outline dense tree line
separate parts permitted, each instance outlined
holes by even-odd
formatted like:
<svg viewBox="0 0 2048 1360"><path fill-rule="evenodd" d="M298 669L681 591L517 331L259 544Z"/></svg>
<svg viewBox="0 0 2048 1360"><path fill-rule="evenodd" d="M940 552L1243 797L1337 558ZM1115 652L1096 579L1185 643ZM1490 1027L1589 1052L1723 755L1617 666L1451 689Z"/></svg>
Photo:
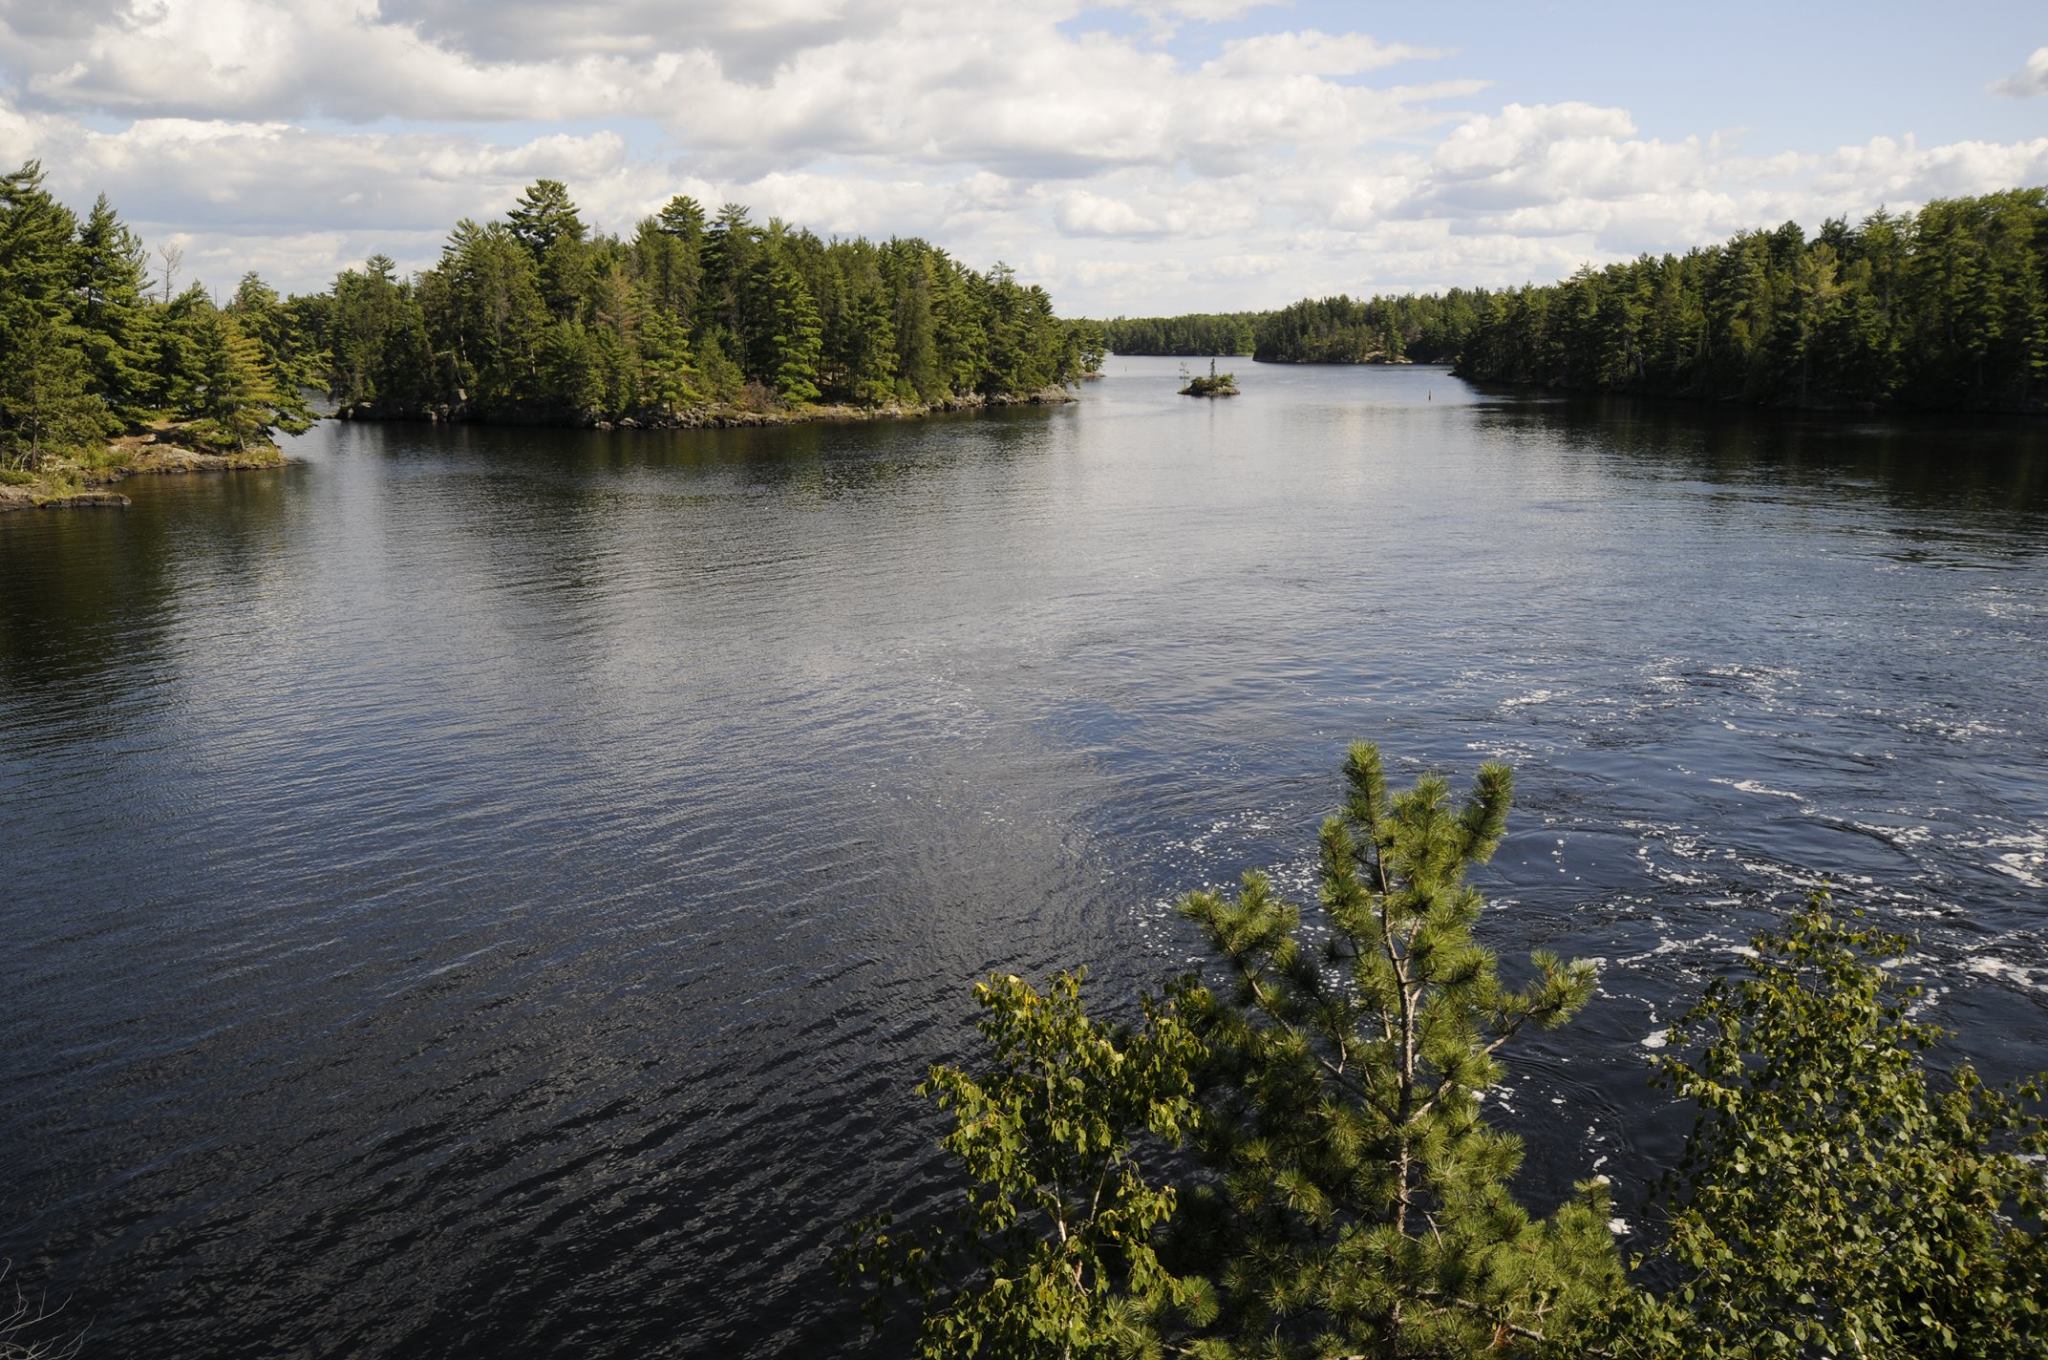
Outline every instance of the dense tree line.
<svg viewBox="0 0 2048 1360"><path fill-rule="evenodd" d="M885 1214L865 1221L839 1262L880 1323L903 1298L915 1353L929 1360L1190 1356L1210 1360L1477 1360L1489 1356L1663 1360L1802 1360L1838 1356L2037 1360L2048 1355L2048 1185L2039 1166L2048 1146L2039 1081L1994 1090L1964 1063L1943 1074L1927 1062L1941 1034L1914 1016L1916 991L1894 972L1908 941L1865 928L1818 896L1784 926L1756 937L1745 975L1717 980L1672 1028L1655 1077L1698 1112L1679 1164L1662 1182L1644 1255L1625 1261L1614 1240L1606 1178L1582 1180L1558 1205L1532 1210L1512 1190L1521 1142L1492 1122L1503 1050L1566 1020L1596 995L1595 966L1538 952L1515 987L1472 933L1485 905L1466 877L1501 841L1513 786L1506 766L1485 765L1461 805L1440 777L1390 795L1378 750L1361 743L1348 755L1344 803L1321 829L1318 915L1310 926L1264 875L1248 874L1239 893L1195 892L1180 903L1218 959L1208 974L1177 978L1128 1025L1091 1018L1073 973L1040 990L1012 975L977 986L984 1061L934 1067L921 1090L951 1117L943 1143L961 1170L959 1215L898 1229Z"/></svg>
<svg viewBox="0 0 2048 1360"><path fill-rule="evenodd" d="M1410 294L1358 300L1345 296L1303 300L1266 316L1258 329L1254 357L1261 362L1322 363L1405 362L1439 363L1453 361L1489 301L1485 290L1454 289L1442 294Z"/></svg>
<svg viewBox="0 0 2048 1360"><path fill-rule="evenodd" d="M152 288L146 248L102 195L82 218L50 195L39 162L0 176L0 465L19 475L59 458L103 464L111 437L148 428L209 449L241 450L264 440L272 428L302 429L309 416L298 392L308 364L289 315L275 292L252 273L224 306L196 284L172 293L177 252L166 251L162 295Z"/></svg>
<svg viewBox="0 0 2048 1360"><path fill-rule="evenodd" d="M1072 381L1099 365L1100 341L1092 327L1059 321L1043 288L1020 284L1006 265L976 273L922 240L825 240L777 220L758 226L743 206L727 203L713 216L691 198L678 196L625 237L591 232L561 182L533 183L504 221L457 223L434 267L407 279L382 255L338 276L331 291L304 304L327 360L325 382L337 401L403 415L450 408L478 418L555 419L669 418L714 405L801 405L823 400L871 406L1022 397Z"/></svg>
<svg viewBox="0 0 2048 1360"><path fill-rule="evenodd" d="M1117 320L1104 327L1112 350L1125 353L1241 353L1240 322L1251 327L1253 357L1263 362L1452 362L1469 378L1580 390L1634 392L1782 405L2038 410L2048 403L2048 190L2024 189L1929 203L1914 214L1875 213L1858 225L1830 219L1810 239L1797 223L1739 234L1724 244L1581 271L1557 284L1491 291L1456 289L1440 294L1305 299L1275 312Z"/></svg>
<svg viewBox="0 0 2048 1360"><path fill-rule="evenodd" d="M2027 189L1929 203L1915 214L1875 213L1857 226L1831 219L1810 240L1796 223L1739 234L1725 244L1579 272L1560 284L1501 292L1492 297L1460 353L1460 370L1473 378L1540 383L1564 388L1657 393L1788 405L1896 405L1927 408L2038 409L2048 400L2048 191Z"/></svg>
<svg viewBox="0 0 2048 1360"><path fill-rule="evenodd" d="M1107 350L1116 354L1191 357L1252 354L1258 328L1268 314L1262 311L1136 318L1120 317L1100 324Z"/></svg>

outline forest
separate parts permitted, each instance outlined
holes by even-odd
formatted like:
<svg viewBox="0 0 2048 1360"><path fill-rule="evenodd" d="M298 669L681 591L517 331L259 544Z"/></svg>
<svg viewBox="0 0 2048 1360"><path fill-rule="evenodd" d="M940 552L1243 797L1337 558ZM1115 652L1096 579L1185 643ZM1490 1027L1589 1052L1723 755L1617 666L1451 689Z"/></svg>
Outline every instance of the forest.
<svg viewBox="0 0 2048 1360"><path fill-rule="evenodd" d="M735 408L758 412L831 402L863 407L922 407L1026 399L1063 387L1099 366L1101 343L1092 325L1061 321L1042 287L1020 284L1005 265L977 273L923 240L826 240L776 219L759 226L743 206L727 203L712 217L692 198L676 196L626 238L590 231L563 183L534 182L503 221L457 223L434 267L406 280L386 256L339 275L329 293L297 301L328 392L344 408L361 414L581 422L628 419L662 423Z"/></svg>
<svg viewBox="0 0 2048 1360"><path fill-rule="evenodd" d="M1119 317L1099 324L1106 349L1117 354L1199 357L1218 355L1248 355L1253 352L1258 328L1269 314L1264 312L1237 312L1210 314L1199 313L1167 317Z"/></svg>
<svg viewBox="0 0 2048 1360"><path fill-rule="evenodd" d="M1235 327L1249 326L1253 357L1262 362L1450 362L1466 378L1570 390L1644 393L1795 407L2038 410L2048 401L2048 190L2033 188L1931 202L1912 213L1875 212L1856 225L1832 218L1810 237L1797 223L1740 233L1725 243L1579 271L1555 285L1391 296L1309 298L1273 312L1111 321L1102 328L1111 351L1131 354L1241 353L1247 346Z"/></svg>
<svg viewBox="0 0 2048 1360"><path fill-rule="evenodd" d="M1317 300L1304 300L1267 315L1257 334L1254 356L1257 361L1284 363L1354 363L1447 362L1454 359L1481 315L1489 295L1482 290L1453 289L1443 294L1412 294L1355 300L1343 295Z"/></svg>
<svg viewBox="0 0 2048 1360"><path fill-rule="evenodd" d="M137 447L174 445L215 455L268 451L270 431L304 429L311 416L300 393L311 372L292 314L273 289L251 274L220 304L196 284L173 291L180 261L175 247L163 251L161 291L152 286L149 254L102 195L82 218L50 195L41 164L32 161L0 177L0 484L0 490L34 484L57 492L93 481L132 458Z"/></svg>
<svg viewBox="0 0 2048 1360"><path fill-rule="evenodd" d="M2048 395L2048 191L2036 188L1930 202L1915 213L1876 212L1856 226L1830 219L1809 239L1796 223L1740 234L1722 245L1581 271L1561 283L1494 293L1459 346L1458 369L1473 379L1543 384L1566 389L1653 393L1793 406L1895 406L1924 409L2040 409Z"/></svg>

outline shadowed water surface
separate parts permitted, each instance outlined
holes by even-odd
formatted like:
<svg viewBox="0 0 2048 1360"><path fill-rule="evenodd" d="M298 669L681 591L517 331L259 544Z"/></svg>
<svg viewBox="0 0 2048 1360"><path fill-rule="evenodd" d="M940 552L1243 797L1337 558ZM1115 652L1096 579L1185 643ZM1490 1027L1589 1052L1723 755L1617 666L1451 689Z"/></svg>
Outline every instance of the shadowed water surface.
<svg viewBox="0 0 2048 1360"><path fill-rule="evenodd" d="M1380 739L1401 774L1514 762L1521 805L1488 880L1487 940L1517 958L1540 945L1606 959L1600 1000L1517 1061L1503 1115L1529 1138L1528 1193L1551 1196L1598 1164L1629 1204L1683 1128L1642 1079L1673 1009L1821 876L1919 941L1912 965L1964 1050L2000 1077L2042 1064L2048 1029L2048 444L2036 426L1806 418L1480 395L1440 370L1240 368L1245 395L1225 403L1178 399L1175 363L1124 359L1074 407L905 424L669 435L324 425L293 444L286 472L131 484L132 510L0 517L0 1252L92 1326L91 1353L232 1356L817 1354L858 1341L824 1263L846 1220L881 1206L916 1213L942 1188L935 1121L909 1091L929 1063L961 1052L974 976L1085 962L1110 1009L1199 952L1170 899L1260 866L1301 892L1345 740Z"/></svg>

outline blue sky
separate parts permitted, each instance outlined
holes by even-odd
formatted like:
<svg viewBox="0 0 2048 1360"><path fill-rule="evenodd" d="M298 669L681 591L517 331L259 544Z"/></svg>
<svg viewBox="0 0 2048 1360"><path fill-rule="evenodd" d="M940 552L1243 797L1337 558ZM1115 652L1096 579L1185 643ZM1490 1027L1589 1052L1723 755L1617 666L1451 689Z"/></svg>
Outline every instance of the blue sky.
<svg viewBox="0 0 2048 1360"><path fill-rule="evenodd" d="M1031 6L912 0L173 0L0 0L0 160L44 159L58 191L81 205L102 189L153 240L180 243L190 275L222 288L252 268L290 289L313 288L376 250L424 267L457 217L500 214L533 177L564 178L596 226L624 231L675 193L741 201L824 233L921 234L980 266L1002 258L1052 289L1064 312L1106 314L1276 305L1303 294L1549 280L1580 265L1718 239L1740 228L2048 181L2048 12L2039 5L1471 3L1438 7L1245 0L1058 0Z"/></svg>

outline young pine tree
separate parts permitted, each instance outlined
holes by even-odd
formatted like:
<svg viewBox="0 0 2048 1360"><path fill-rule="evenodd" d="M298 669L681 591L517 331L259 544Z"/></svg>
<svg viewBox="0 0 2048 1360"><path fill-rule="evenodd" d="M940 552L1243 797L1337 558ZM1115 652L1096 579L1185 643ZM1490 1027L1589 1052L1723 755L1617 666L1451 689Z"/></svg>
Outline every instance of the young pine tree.
<svg viewBox="0 0 2048 1360"><path fill-rule="evenodd" d="M1487 1125L1480 1100L1502 1075L1497 1054L1522 1033L1563 1023L1593 992L1593 967L1536 953L1533 983L1514 990L1497 978L1494 955L1472 938L1483 900L1464 875L1489 858L1502 836L1512 791L1507 766L1484 765L1463 808L1453 808L1445 780L1432 776L1390 799L1377 748L1359 743L1346 758L1347 801L1321 829L1321 902L1326 932L1304 939L1297 909L1278 900L1264 875L1248 874L1236 899L1201 891L1181 903L1236 976L1232 997L1189 980L1175 990L1176 1005L1211 1049L1196 1147L1216 1177L1187 1197L1173 1260L1211 1273L1224 1314L1218 1334L1191 1355L1434 1357L1506 1353L1566 1353L1574 1335L1602 1309L1620 1279L1602 1184L1581 1183L1577 1197L1546 1218L1530 1215L1508 1190L1520 1159L1520 1140Z"/></svg>
<svg viewBox="0 0 2048 1360"><path fill-rule="evenodd" d="M876 1219L842 1261L851 1276L915 1285L924 1297L918 1352L923 1357L1187 1356L1215 1360L1584 1355L1587 1331L1619 1312L1620 1277L1603 1188L1591 1183L1550 1217L1534 1218L1508 1193L1520 1146L1481 1119L1479 1098L1500 1074L1496 1053L1521 1032L1562 1022L1591 992L1592 968L1537 955L1535 983L1518 991L1500 985L1492 955L1471 938L1481 899L1463 876L1498 844L1511 793L1508 770L1489 764L1462 810L1437 778L1389 800L1377 750L1360 744L1345 764L1351 796L1321 834L1327 944L1309 945L1262 875L1251 875L1237 900L1196 892L1181 909L1204 928L1238 980L1234 1001L1185 978L1131 1030L1100 1025L1081 1012L1077 979L1062 975L1045 995L1010 977L977 988L991 1060L979 1074L938 1066L923 1089L955 1118L944 1143L969 1173L965 1211L956 1225L898 1234ZM1188 1145L1207 1166L1164 1154Z"/></svg>

